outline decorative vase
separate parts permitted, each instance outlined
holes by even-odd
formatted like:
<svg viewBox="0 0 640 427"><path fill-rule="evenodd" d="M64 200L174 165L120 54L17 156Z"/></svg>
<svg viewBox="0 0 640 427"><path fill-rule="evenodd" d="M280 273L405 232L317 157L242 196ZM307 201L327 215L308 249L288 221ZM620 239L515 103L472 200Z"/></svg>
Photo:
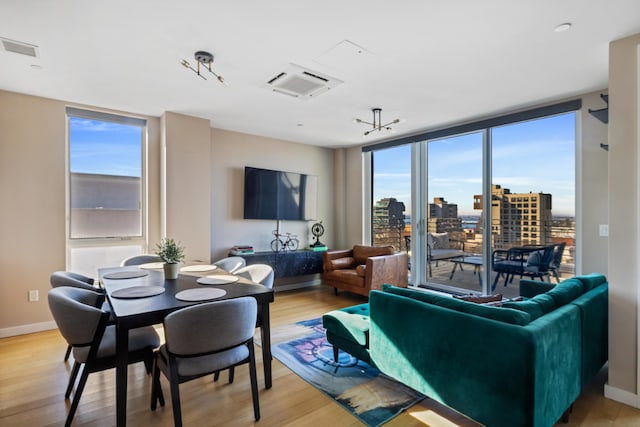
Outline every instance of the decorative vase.
<svg viewBox="0 0 640 427"><path fill-rule="evenodd" d="M164 271L165 279L171 280L174 279L178 279L179 265L178 263L164 263L163 267Z"/></svg>

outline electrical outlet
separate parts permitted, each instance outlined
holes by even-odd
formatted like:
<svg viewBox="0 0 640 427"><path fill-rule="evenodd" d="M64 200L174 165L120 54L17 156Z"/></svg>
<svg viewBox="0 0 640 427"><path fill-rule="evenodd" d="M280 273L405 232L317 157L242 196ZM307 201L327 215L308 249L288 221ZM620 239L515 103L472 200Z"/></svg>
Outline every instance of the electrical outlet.
<svg viewBox="0 0 640 427"><path fill-rule="evenodd" d="M30 302L35 302L39 301L39 291L37 290L30 290L28 295L29 301Z"/></svg>

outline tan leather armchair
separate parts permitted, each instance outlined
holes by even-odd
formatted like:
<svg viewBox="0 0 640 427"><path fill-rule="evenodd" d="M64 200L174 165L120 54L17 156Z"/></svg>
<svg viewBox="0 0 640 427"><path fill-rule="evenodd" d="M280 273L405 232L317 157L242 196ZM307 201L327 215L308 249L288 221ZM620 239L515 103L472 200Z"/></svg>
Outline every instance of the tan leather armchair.
<svg viewBox="0 0 640 427"><path fill-rule="evenodd" d="M328 251L323 253L323 280L326 285L334 287L337 296L338 289L362 295L368 296L370 290L375 289L379 290L386 283L401 287L407 287L408 279L408 255L404 252L396 252L392 246L375 247L371 246L355 245L352 249Z"/></svg>

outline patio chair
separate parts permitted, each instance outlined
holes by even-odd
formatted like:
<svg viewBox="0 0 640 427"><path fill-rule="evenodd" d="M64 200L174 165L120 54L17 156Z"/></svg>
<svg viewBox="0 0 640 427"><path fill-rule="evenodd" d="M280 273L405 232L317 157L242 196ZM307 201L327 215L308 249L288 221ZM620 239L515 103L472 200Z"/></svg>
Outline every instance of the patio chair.
<svg viewBox="0 0 640 427"><path fill-rule="evenodd" d="M507 250L499 249L492 252L492 270L497 273L492 286L492 290L494 290L500 278L504 276L504 286L511 282L516 275L533 279L539 278L542 282L545 276L549 276L549 268L553 259L555 245L549 245L545 246L529 246L513 247Z"/></svg>
<svg viewBox="0 0 640 427"><path fill-rule="evenodd" d="M554 245L554 251L552 260L549 266L549 273L555 277L557 283L560 283L559 272L560 266L562 262L562 258L563 254L566 244L566 242L561 242Z"/></svg>

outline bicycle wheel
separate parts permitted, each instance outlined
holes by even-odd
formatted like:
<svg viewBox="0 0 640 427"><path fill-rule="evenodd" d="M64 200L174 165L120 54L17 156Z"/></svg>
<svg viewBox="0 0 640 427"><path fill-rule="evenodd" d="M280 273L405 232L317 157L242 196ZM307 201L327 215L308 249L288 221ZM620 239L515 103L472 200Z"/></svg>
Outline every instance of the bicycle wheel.
<svg viewBox="0 0 640 427"><path fill-rule="evenodd" d="M284 247L283 241L277 238L271 241L271 247L273 251L278 252L285 248Z"/></svg>
<svg viewBox="0 0 640 427"><path fill-rule="evenodd" d="M297 238L293 238L287 241L287 250L297 250L299 247L299 241Z"/></svg>

